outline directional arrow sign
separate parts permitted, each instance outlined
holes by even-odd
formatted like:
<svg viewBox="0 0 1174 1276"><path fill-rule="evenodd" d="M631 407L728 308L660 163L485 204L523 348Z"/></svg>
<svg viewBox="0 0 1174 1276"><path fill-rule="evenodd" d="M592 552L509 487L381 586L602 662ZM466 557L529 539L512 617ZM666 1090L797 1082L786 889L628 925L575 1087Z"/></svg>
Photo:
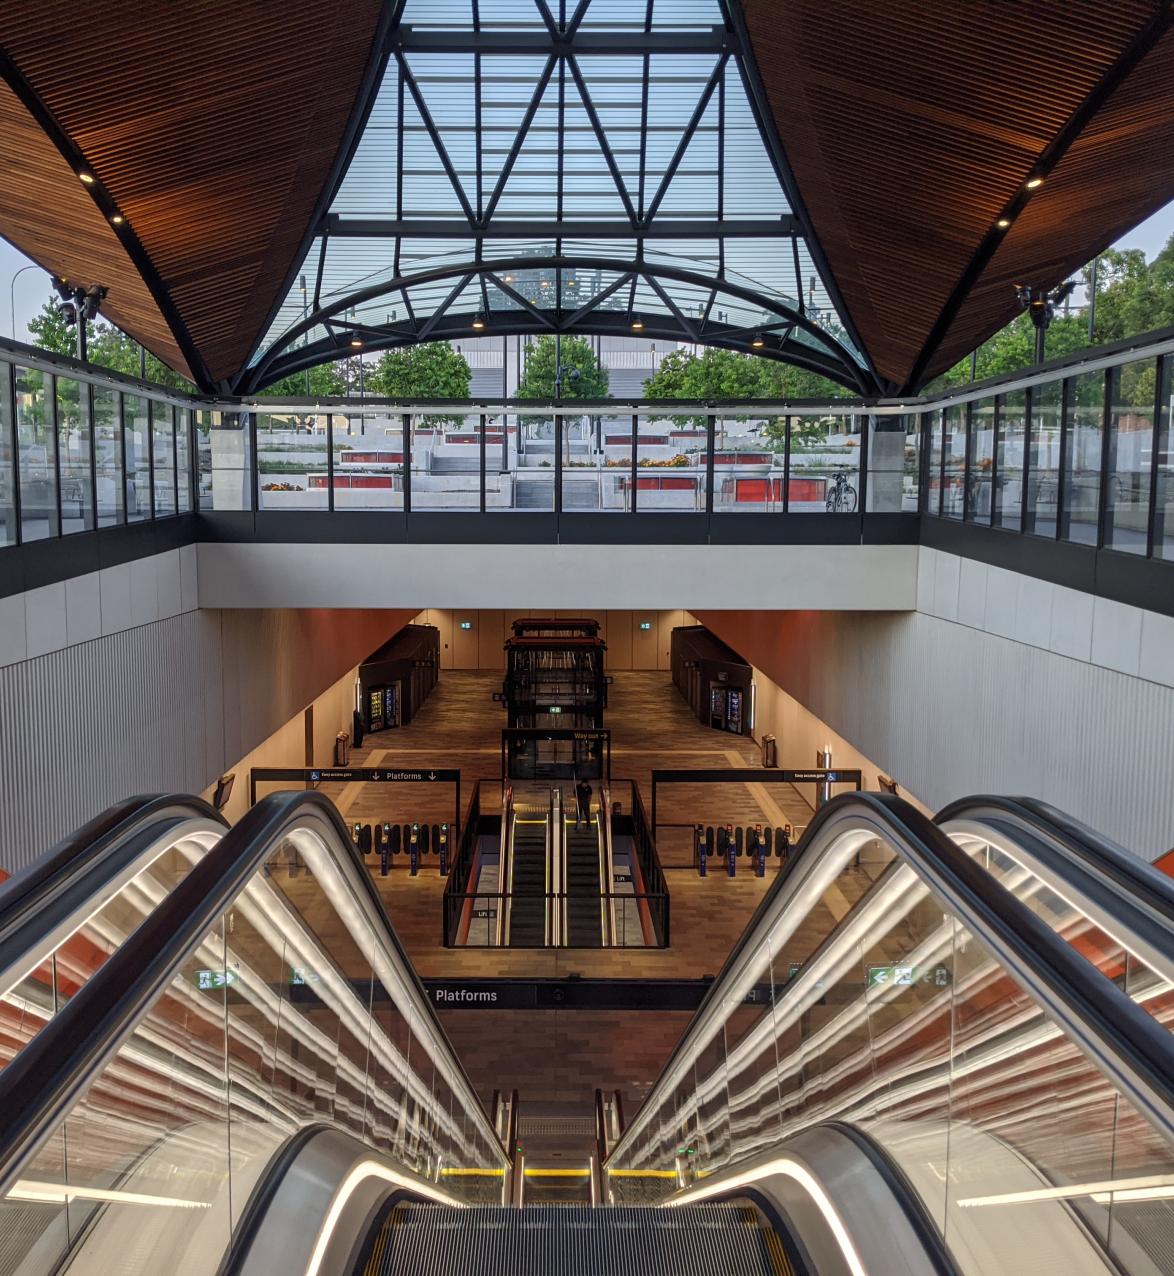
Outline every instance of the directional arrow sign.
<svg viewBox="0 0 1174 1276"><path fill-rule="evenodd" d="M888 966L870 966L868 970L867 987L887 986L892 980L893 968Z"/></svg>

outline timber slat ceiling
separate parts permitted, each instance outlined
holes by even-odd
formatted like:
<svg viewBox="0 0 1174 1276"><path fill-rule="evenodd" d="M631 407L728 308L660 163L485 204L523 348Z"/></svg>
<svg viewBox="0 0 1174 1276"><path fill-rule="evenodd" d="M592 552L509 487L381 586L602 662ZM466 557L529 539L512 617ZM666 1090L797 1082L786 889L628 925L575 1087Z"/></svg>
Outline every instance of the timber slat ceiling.
<svg viewBox="0 0 1174 1276"><path fill-rule="evenodd" d="M46 269L84 287L93 282L103 282L110 290L102 312L184 376L191 375L174 337L151 294L113 230L55 146L4 81L0 79L0 172L0 224L6 237Z"/></svg>
<svg viewBox="0 0 1174 1276"><path fill-rule="evenodd" d="M210 382L226 381L241 369L262 334L296 258L345 136L373 50L382 0L350 0L343 6L324 0L219 0L175 4L175 0L45 0L7 9L1 37L18 74L83 157L132 227L166 297L163 308L182 347L184 333L202 357ZM50 206L83 260L92 253L94 268L76 274L111 286L108 312L177 369L176 338L165 344L122 310L100 254L110 231L100 217L95 228L75 205L80 183L71 176L57 187L8 193L2 230L16 246L62 274L47 231L36 253L31 231Z"/></svg>
<svg viewBox="0 0 1174 1276"><path fill-rule="evenodd" d="M1155 0L1033 0L1029 3L988 0L942 3L908 0L742 0L755 59L784 152L848 312L880 375L902 390L949 366L1019 313L1012 282L1053 285L1174 196L1174 85L1169 5ZM1055 160L1054 167L1006 233L988 242L992 227L1078 113L1129 57L1135 41L1157 20L1163 22L1143 56ZM989 264L980 262L984 241L998 245Z"/></svg>

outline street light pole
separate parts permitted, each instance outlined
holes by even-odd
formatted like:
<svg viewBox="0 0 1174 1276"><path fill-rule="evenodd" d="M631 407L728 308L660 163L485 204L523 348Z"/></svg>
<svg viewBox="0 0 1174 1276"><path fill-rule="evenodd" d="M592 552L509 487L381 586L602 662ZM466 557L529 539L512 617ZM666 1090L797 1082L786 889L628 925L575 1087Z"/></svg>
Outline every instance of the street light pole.
<svg viewBox="0 0 1174 1276"><path fill-rule="evenodd" d="M24 266L18 269L13 275L10 282L10 308L12 328L12 338L16 341L15 300L15 283L17 278L26 271L38 268L35 263Z"/></svg>

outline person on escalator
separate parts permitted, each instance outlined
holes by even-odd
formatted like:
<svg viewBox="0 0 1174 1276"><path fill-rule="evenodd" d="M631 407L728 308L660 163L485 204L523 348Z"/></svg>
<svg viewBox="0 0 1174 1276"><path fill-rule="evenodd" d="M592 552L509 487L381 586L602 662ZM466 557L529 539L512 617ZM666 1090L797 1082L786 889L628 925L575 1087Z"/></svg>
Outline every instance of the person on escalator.
<svg viewBox="0 0 1174 1276"><path fill-rule="evenodd" d="M590 807L592 795L592 787L585 778L580 780L576 786L577 808L576 830L585 825L589 827L590 819Z"/></svg>

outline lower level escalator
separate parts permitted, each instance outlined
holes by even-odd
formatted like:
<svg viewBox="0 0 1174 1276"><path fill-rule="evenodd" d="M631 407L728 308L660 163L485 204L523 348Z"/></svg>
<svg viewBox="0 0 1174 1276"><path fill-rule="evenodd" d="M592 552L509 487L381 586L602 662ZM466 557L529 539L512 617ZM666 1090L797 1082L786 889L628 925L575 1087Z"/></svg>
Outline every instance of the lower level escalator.
<svg viewBox="0 0 1174 1276"><path fill-rule="evenodd" d="M565 820L565 852L566 942L570 947L601 947L605 941L602 872L602 814L593 810L588 820L582 823L568 815Z"/></svg>
<svg viewBox="0 0 1174 1276"><path fill-rule="evenodd" d="M794 1271L782 1239L757 1211L749 1206L707 1205L668 1211L640 1208L598 1209L552 1206L464 1211L396 1204L375 1227L354 1269L355 1276L418 1276L421 1272L456 1273L464 1276L694 1276L790 1276Z"/></svg>
<svg viewBox="0 0 1174 1276"><path fill-rule="evenodd" d="M549 892L550 814L535 808L515 805L510 849L509 914L508 943L513 946L539 947L548 942L548 896Z"/></svg>

